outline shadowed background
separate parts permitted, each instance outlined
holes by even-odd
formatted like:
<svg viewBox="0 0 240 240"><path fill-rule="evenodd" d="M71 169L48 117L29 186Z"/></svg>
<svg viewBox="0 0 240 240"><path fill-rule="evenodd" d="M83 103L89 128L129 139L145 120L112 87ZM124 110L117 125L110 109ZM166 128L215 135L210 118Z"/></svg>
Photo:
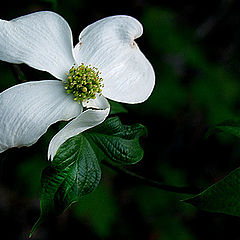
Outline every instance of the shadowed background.
<svg viewBox="0 0 240 240"><path fill-rule="evenodd" d="M40 1L21 1L17 3L7 2L0 8L0 18L8 20L29 13L40 10L54 10L67 20L72 29L75 45L81 30L89 24L103 17L119 14L131 15L136 18L144 25L144 35L136 41L142 51L153 65L156 75L156 86L152 95L145 103L134 105L123 105L129 110L128 114L120 114L121 120L126 124L142 123L148 128L149 136L141 140L145 153L144 159L139 163L128 168L137 173L171 185L205 187L215 182L240 165L240 141L232 136L219 134L204 140L204 135L209 127L224 120L240 116L240 4L237 0L199 1L171 1L124 0L120 1L52 0ZM97 189L74 205L61 216L46 223L34 234L33 239L63 239L72 238L76 239L153 240L178 240L227 239L236 240L240 239L238 231L240 222L240 218L225 215L204 212L179 201L188 196L166 192L140 184L103 166L102 180ZM59 130L60 124L54 124L38 143L29 148L12 149L0 155L0 237L6 236L10 239L25 239L40 213L38 195L39 196L41 171L47 166L47 149L50 139ZM16 66L0 61L0 90L2 91L18 83ZM53 78L48 74L21 64L20 69L25 74L22 78L28 81Z"/></svg>

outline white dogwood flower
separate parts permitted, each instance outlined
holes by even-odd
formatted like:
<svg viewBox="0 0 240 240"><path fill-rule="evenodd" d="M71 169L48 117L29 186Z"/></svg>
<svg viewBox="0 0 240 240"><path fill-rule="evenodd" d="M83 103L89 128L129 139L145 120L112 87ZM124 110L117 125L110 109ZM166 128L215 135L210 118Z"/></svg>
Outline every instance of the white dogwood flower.
<svg viewBox="0 0 240 240"><path fill-rule="evenodd" d="M53 75L57 79L53 80L30 81L11 87L0 94L0 153L12 147L30 146L36 142L47 130L50 125L61 120L72 120L54 136L50 143L48 153L49 158L53 158L61 144L71 137L78 134L103 122L109 113L110 107L106 98L119 102L133 104L145 101L150 95L154 87L155 77L152 66L139 49L134 40L142 35L143 29L141 24L131 16L113 16L102 19L86 27L80 34L78 44L73 48L72 32L67 22L55 12L42 11L20 17L10 21L0 20L0 60L17 64L24 63L36 69L46 71Z"/></svg>

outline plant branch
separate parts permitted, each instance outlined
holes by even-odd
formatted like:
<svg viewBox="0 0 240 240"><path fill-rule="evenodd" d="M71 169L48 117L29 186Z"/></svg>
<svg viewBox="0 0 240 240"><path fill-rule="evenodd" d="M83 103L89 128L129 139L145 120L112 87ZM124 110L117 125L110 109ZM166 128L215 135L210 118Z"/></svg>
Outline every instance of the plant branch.
<svg viewBox="0 0 240 240"><path fill-rule="evenodd" d="M133 179L138 181L140 183L153 187L163 190L176 193L189 194L197 194L201 192L201 189L198 189L194 187L184 187L169 185L164 184L152 179L147 178L143 176L137 174L122 167L121 167L114 165L107 161L103 160L102 163L106 166L112 169L121 174L123 174Z"/></svg>

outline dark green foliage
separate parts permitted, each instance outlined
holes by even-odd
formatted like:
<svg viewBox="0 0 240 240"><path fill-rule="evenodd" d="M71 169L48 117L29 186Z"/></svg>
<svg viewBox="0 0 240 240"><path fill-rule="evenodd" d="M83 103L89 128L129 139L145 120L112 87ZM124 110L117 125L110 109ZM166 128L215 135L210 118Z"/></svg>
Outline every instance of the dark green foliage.
<svg viewBox="0 0 240 240"><path fill-rule="evenodd" d="M34 227L32 233L40 223L52 215L60 214L74 202L78 201L79 198L92 191L99 183L101 175L101 171L95 154L87 140L80 134L68 140L63 144L62 144L54 158L52 164L46 168L44 170L42 174L42 189L40 198L41 212L40 218Z"/></svg>
<svg viewBox="0 0 240 240"><path fill-rule="evenodd" d="M208 137L213 134L220 132L223 132L231 134L239 138L240 138L240 119L234 119L232 120L228 120L221 123L209 129L208 133L207 131L206 137Z"/></svg>
<svg viewBox="0 0 240 240"><path fill-rule="evenodd" d="M94 148L97 152L99 148L104 153L104 157L116 163L123 165L134 164L141 160L143 156L143 150L139 143L139 137L146 135L147 131L145 127L141 124L137 124L129 126L127 125L123 125L118 117L107 119L104 123L82 134L92 143L93 150Z"/></svg>
<svg viewBox="0 0 240 240"><path fill-rule="evenodd" d="M126 108L121 104L110 100L108 100L110 104L111 108L110 114L128 113L126 112L128 112Z"/></svg>
<svg viewBox="0 0 240 240"><path fill-rule="evenodd" d="M80 198L94 190L97 186L101 177L101 171L99 163L103 158L107 159L119 164L124 165L133 164L141 160L143 156L143 150L139 143L139 137L146 134L146 128L139 124L130 126L122 124L118 117L114 117L108 119L100 125L83 133L69 139L60 146L50 165L43 171L41 180L42 188L40 198L41 214L39 219L32 229L31 235L42 222L52 216L60 214L68 208L73 203L79 201Z"/></svg>
<svg viewBox="0 0 240 240"><path fill-rule="evenodd" d="M184 200L184 201L193 205L200 209L207 211L214 212L223 213L236 216L240 216L240 167L232 172L223 179L208 188L201 193L191 198Z"/></svg>

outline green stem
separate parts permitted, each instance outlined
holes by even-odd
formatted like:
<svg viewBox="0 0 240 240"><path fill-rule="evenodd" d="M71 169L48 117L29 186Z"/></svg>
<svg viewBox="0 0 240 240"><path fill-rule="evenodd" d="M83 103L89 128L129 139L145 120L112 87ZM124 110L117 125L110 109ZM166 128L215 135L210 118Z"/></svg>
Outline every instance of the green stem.
<svg viewBox="0 0 240 240"><path fill-rule="evenodd" d="M152 179L147 178L143 176L137 174L122 167L121 167L114 165L107 161L103 160L102 163L106 166L112 169L121 174L123 174L143 184L153 187L163 190L176 193L189 194L197 194L201 192L201 190L194 187L184 187L168 185L161 183Z"/></svg>

